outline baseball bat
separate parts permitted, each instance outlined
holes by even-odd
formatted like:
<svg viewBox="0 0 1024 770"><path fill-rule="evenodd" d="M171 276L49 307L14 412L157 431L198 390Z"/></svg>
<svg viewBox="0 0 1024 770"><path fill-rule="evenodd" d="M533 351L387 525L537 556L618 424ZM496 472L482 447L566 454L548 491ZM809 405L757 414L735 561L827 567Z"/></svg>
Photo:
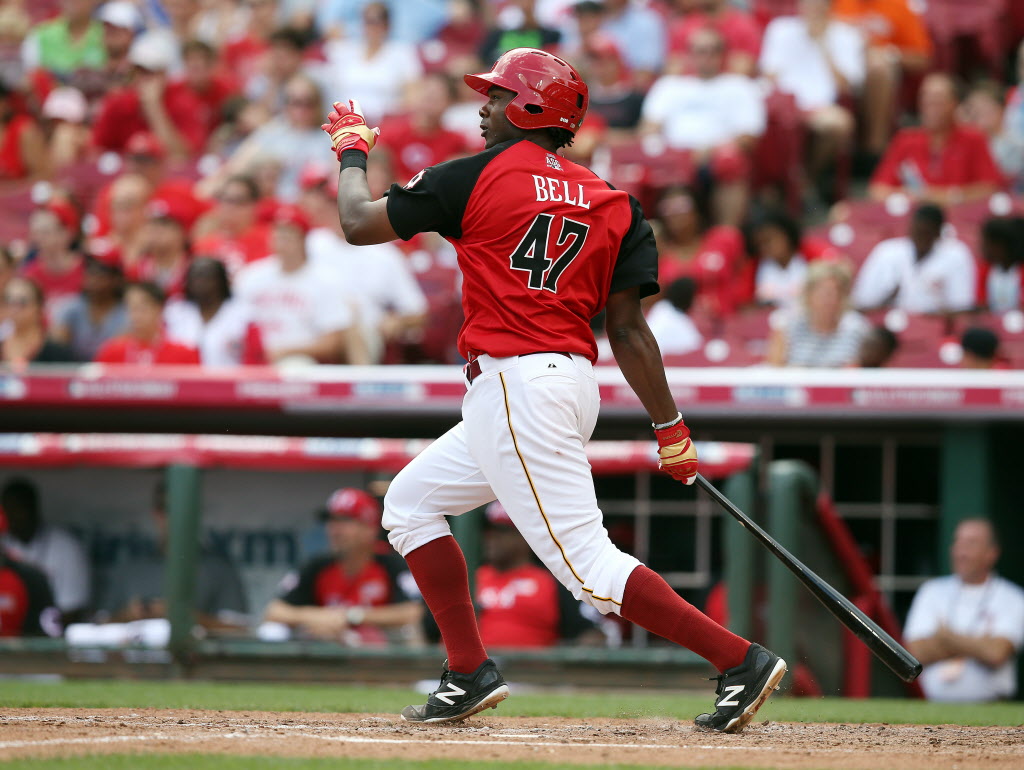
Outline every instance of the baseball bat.
<svg viewBox="0 0 1024 770"><path fill-rule="evenodd" d="M891 670L904 681L911 682L921 673L922 664L901 645L837 590L811 570L755 523L704 477L699 472L696 476L696 483L742 525L787 567L830 612L853 633Z"/></svg>

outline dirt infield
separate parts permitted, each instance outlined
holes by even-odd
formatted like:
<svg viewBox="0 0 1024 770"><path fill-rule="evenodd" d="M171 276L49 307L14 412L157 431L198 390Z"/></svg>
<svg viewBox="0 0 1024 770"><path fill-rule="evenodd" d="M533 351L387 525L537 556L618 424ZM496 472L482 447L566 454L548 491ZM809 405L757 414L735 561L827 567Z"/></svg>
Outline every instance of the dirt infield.
<svg viewBox="0 0 1024 770"><path fill-rule="evenodd" d="M0 711L0 759L53 757L103 753L208 753L300 757L342 757L551 761L587 765L615 763L678 766L719 766L925 770L938 767L994 770L1024 767L1024 732L1021 728L860 724L754 723L738 736L702 732L686 722L657 720L530 718L481 715L454 727L421 727L409 725L389 714L335 714L123 709L30 709Z"/></svg>

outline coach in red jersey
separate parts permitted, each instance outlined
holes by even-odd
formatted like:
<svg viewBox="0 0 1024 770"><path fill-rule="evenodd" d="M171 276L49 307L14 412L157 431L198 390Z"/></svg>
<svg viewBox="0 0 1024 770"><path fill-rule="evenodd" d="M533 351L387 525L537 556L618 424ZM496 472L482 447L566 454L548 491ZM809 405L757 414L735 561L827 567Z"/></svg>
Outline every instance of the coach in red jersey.
<svg viewBox="0 0 1024 770"><path fill-rule="evenodd" d="M265 612L264 620L283 624L316 638L342 642L355 646L387 643L389 631L399 631L407 641L419 641L423 606L416 596L415 585L399 560L392 554L381 555L377 549L381 517L381 506L370 494L356 488L342 488L333 492L320 516L325 521L330 553L312 559L296 573L285 576L280 597L272 601Z"/></svg>
<svg viewBox="0 0 1024 770"><path fill-rule="evenodd" d="M389 485L383 521L391 543L403 556L439 628L448 655L439 687L422 706L406 706L401 717L410 722L443 723L457 721L499 704L510 692L494 661L488 658L473 609L464 557L445 517L459 515L497 498L538 557L573 595L604 613L615 613L703 656L720 671L714 712L697 717L698 726L731 733L742 729L782 679L787 666L778 656L727 631L686 602L657 574L613 544L603 523L585 450L596 424L600 398L593 365L598 353L589 321L604 308L609 341L623 374L651 418L659 446L660 467L681 482L692 484L697 473L697 455L667 383L659 349L643 317L640 299L657 292L657 253L653 233L636 200L557 152L571 143L587 111L588 88L571 64L542 50L519 48L502 55L490 72L465 77L467 84L488 98L479 111L485 151L424 169L403 187L393 185L386 199L372 200L366 178L366 161L380 131L368 128L356 104L336 104L325 126L341 164L338 204L347 241L360 246L434 230L454 245L463 277L464 321L458 347L467 361L463 420L416 457Z"/></svg>

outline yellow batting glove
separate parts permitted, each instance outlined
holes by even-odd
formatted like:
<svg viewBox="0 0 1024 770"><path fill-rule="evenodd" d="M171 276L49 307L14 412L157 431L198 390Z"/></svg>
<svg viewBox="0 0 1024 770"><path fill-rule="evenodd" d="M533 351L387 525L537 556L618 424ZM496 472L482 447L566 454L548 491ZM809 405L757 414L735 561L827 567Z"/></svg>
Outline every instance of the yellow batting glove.
<svg viewBox="0 0 1024 770"><path fill-rule="evenodd" d="M350 149L360 150L368 154L375 144L380 132L379 128L368 128L358 102L354 100L350 100L347 105L340 102L333 102L334 109L328 114L326 123L322 124L321 128L330 135L333 149L340 162L343 151Z"/></svg>
<svg viewBox="0 0 1024 770"><path fill-rule="evenodd" d="M698 460L695 447L690 437L689 431L683 422L680 414L675 421L663 428L655 428L655 432L659 446L659 468L678 480L687 485L694 483L698 467Z"/></svg>

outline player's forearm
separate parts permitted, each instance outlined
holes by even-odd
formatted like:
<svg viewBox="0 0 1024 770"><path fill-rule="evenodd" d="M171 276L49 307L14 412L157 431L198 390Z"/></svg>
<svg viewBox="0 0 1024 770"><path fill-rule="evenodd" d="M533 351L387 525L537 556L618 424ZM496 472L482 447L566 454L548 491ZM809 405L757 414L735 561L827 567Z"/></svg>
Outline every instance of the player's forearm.
<svg viewBox="0 0 1024 770"><path fill-rule="evenodd" d="M374 242L368 239L367 227L370 217L370 208L372 200L365 171L359 168L351 167L342 169L339 176L338 207L341 224L347 240L354 245L365 245Z"/></svg>
<svg viewBox="0 0 1024 770"><path fill-rule="evenodd" d="M419 602L410 601L401 603L364 608L365 612L363 623L380 627L398 627L417 624L421 621L423 614L423 605Z"/></svg>
<svg viewBox="0 0 1024 770"><path fill-rule="evenodd" d="M609 328L609 340L613 354L626 380L639 399L655 424L667 423L675 419L678 412L668 386L660 350L645 321L642 327Z"/></svg>

